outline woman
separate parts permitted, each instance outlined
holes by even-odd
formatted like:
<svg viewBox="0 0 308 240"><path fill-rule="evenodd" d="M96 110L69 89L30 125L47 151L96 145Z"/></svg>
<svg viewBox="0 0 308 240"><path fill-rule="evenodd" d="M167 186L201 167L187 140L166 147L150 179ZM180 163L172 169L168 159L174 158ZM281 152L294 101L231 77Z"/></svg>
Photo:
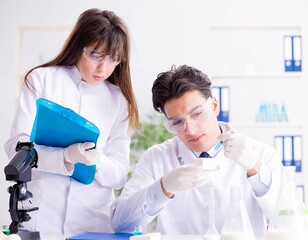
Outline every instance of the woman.
<svg viewBox="0 0 308 240"><path fill-rule="evenodd" d="M138 124L138 111L132 88L129 63L130 57L130 41L127 27L121 18L110 11L102 11L98 9L89 9L82 13L60 53L51 61L31 69L25 76L19 100L19 105L14 120L9 140L5 144L5 150L10 159L15 153L15 146L18 141L28 141L36 114L36 99L44 98L71 109L96 125L101 130L96 149L88 150L95 144L91 143L77 143L65 148L58 148L40 145L35 145L39 157L38 168L32 170L32 181L28 183L28 190L33 193L33 206L39 207L38 211L30 212L31 220L22 224L31 231L39 231L44 234L61 234L68 235L86 231L112 232L109 224L110 206L114 198L113 189L121 188L124 184L129 170L129 149L130 139L127 132L129 127L136 128ZM74 165L77 161L88 165L96 164L95 180L89 186L70 178L74 170Z"/></svg>

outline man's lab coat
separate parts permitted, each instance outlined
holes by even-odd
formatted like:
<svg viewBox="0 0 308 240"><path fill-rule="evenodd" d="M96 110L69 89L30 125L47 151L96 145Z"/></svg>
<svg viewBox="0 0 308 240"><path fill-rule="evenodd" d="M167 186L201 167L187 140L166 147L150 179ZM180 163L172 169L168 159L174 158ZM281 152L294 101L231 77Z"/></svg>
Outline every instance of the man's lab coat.
<svg viewBox="0 0 308 240"><path fill-rule="evenodd" d="M221 162L221 169L216 171L212 171L208 173L209 183L198 188L176 193L173 199L168 198L161 192L160 179L165 175L182 164L194 163L196 157L190 149L179 140L178 136L161 144L149 148L143 155L138 163L131 179L126 185L122 192L121 196L114 201L111 211L111 225L116 232L130 232L134 231L134 226L139 225L147 225L157 214L157 221L156 230L164 234L204 234L208 228L210 199L209 190L210 185L214 187L215 195L215 221L217 229L221 231L228 212L230 201L230 189L232 185L243 185L245 203L247 208L250 220L256 235L265 235L268 221L273 211L280 184L279 171L282 165L274 149L267 145L255 142L254 148L262 164L259 176L260 180L266 182L271 182L269 189L265 195L257 197L248 179L245 171L233 161L224 157L224 152L223 148L213 160ZM270 170L271 180L261 178L268 177L262 175L265 170Z"/></svg>

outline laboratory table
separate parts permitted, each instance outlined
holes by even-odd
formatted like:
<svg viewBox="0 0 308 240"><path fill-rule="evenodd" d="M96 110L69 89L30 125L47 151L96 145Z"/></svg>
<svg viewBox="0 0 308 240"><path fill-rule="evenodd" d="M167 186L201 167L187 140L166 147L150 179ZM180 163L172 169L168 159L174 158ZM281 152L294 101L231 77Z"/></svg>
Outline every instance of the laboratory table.
<svg viewBox="0 0 308 240"><path fill-rule="evenodd" d="M203 240L203 236L201 235L162 235L161 240ZM64 240L67 238L64 236L49 236L41 235L41 240ZM256 237L256 240L265 240L265 237L263 236L258 236L260 237Z"/></svg>

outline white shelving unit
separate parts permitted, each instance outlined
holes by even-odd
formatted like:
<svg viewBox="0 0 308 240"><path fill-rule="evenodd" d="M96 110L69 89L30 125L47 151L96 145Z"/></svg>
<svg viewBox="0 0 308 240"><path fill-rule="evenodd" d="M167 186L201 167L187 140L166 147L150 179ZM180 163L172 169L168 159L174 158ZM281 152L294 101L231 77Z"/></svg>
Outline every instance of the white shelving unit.
<svg viewBox="0 0 308 240"><path fill-rule="evenodd" d="M302 145L304 146L305 133L306 129L305 125L305 103L308 99L305 95L307 84L304 83L305 76L303 72L284 72L284 36L301 35L303 40L303 30L301 26L211 26L209 31L210 35L209 57L211 65L210 70L213 86L228 86L230 91L229 95L230 116L230 123L234 126L241 132L261 141L265 142L275 147L274 141L275 137L280 135L287 136L299 135L302 136ZM271 118L260 121L260 107L265 105L270 106L275 106L279 113L283 107L286 111L287 120L281 121L277 118ZM306 149L302 146L302 170L296 174L297 185L305 185L305 191L304 198L307 205L308 203L307 184L308 160L305 153Z"/></svg>

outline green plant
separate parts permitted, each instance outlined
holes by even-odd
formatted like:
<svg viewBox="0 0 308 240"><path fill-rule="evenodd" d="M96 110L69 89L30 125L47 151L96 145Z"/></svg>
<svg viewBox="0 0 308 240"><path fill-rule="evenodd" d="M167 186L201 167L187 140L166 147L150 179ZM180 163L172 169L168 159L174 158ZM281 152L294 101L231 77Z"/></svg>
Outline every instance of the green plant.
<svg viewBox="0 0 308 240"><path fill-rule="evenodd" d="M145 121L140 122L139 127L139 131L135 131L131 137L131 142L130 149L131 147L131 152L130 156L131 164L135 164L139 159L140 155L147 149L152 146L163 142L173 137L174 136L165 129L163 121L164 121L162 116L155 114L151 114L153 115L148 115Z"/></svg>
<svg viewBox="0 0 308 240"><path fill-rule="evenodd" d="M131 140L131 148L134 149L140 150L141 149L146 149L155 144L161 143L170 138L174 136L168 132L165 128L163 123L163 119L162 117L155 114L152 115L148 115L146 121L140 122L139 127L139 132L137 131L132 135Z"/></svg>

